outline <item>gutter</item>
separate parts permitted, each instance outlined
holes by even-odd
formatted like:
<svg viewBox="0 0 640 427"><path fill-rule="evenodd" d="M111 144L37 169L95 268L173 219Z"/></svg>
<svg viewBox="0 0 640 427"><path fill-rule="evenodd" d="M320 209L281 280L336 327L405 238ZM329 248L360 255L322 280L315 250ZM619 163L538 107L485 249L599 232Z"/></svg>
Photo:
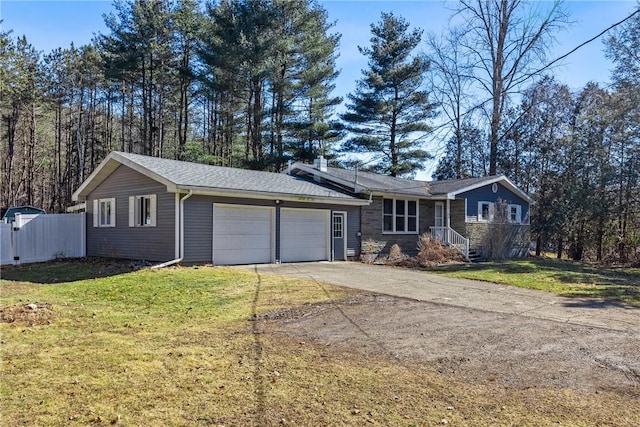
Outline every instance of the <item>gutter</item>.
<svg viewBox="0 0 640 427"><path fill-rule="evenodd" d="M179 204L179 257L175 259L150 267L152 269L157 269L166 267L180 263L184 257L184 203L187 199L193 195L193 191L191 190L184 197L180 199Z"/></svg>
<svg viewBox="0 0 640 427"><path fill-rule="evenodd" d="M347 198L341 198L328 196L314 195L299 195L275 192L271 193L258 192L243 190L226 189L214 190L203 187L191 186L179 186L178 190L188 191L196 195L254 199L255 200L277 200L297 202L318 203L322 203L336 205L345 205L360 206L367 205L360 199L351 197ZM333 193L340 194L336 191L328 190L328 194Z"/></svg>

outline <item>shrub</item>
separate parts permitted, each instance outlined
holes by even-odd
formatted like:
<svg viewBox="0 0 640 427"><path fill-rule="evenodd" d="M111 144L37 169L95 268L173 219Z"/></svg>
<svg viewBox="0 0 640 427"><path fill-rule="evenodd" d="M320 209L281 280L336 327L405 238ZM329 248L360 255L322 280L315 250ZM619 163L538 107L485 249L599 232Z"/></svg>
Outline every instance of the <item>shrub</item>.
<svg viewBox="0 0 640 427"><path fill-rule="evenodd" d="M425 267L451 262L463 262L464 258L460 252L454 248L450 247L435 239L429 234L426 233L421 235L417 245L418 252L417 259L418 264Z"/></svg>

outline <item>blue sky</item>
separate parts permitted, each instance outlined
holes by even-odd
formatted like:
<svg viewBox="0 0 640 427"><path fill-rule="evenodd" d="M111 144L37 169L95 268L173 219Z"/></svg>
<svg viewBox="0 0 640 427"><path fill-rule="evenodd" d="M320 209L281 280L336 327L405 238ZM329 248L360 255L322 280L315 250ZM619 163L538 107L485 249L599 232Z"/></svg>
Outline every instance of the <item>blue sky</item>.
<svg viewBox="0 0 640 427"><path fill-rule="evenodd" d="M353 90L361 70L367 67L367 61L358 51L357 46L368 46L370 37L370 24L379 21L381 12L392 12L405 18L414 27L419 27L428 32L441 33L446 27L456 1L425 0L403 1L382 1L364 0L358 1L326 0L320 2L328 12L330 22L335 20L334 32L342 34L338 64L341 74L336 82L336 95L344 96ZM92 0L58 1L0 0L0 17L3 31L13 30L13 36L25 35L35 48L47 52L58 47L67 47L73 42L76 46L89 43L94 34L107 32L102 15L113 10L112 1ZM549 55L549 59L553 59L567 52L633 12L638 4L635 0L587 1L566 1L565 6L574 25L556 35L557 43ZM602 40L600 39L580 49L566 60L555 71L556 79L578 90L590 81L608 83L611 64L604 56Z"/></svg>
<svg viewBox="0 0 640 427"><path fill-rule="evenodd" d="M357 45L366 46L370 37L369 24L379 21L381 12L392 11L408 20L412 26L439 34L447 25L454 2L420 0L408 1L357 1L330 0L321 2L329 14L329 19L336 22L335 31L342 34L340 54L338 65L342 72L337 84L337 92L344 95L353 89L361 69L366 68L366 59L359 54ZM60 1L0 0L0 18L4 21L2 25L4 31L13 30L13 36L25 35L36 49L47 52L57 47L68 47L72 41L77 45L88 43L94 34L106 32L102 15L113 10L111 1L91 0ZM569 1L565 3L574 25L557 35L558 43L549 57L554 58L566 52L632 12L638 3L631 0L615 0L611 1ZM582 87L589 81L606 82L609 78L610 62L604 58L602 42L598 40L580 50L568 58L556 72L558 79L576 89Z"/></svg>

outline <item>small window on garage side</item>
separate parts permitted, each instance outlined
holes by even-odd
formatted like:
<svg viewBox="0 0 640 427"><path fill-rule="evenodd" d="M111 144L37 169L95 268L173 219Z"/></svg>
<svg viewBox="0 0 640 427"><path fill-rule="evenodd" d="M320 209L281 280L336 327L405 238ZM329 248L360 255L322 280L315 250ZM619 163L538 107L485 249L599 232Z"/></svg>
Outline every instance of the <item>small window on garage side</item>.
<svg viewBox="0 0 640 427"><path fill-rule="evenodd" d="M93 202L93 227L115 227L116 223L115 219L116 211L116 205L115 198L109 198L105 199L95 199Z"/></svg>
<svg viewBox="0 0 640 427"><path fill-rule="evenodd" d="M156 226L157 209L156 208L156 195L144 195L140 196L133 196L129 197L129 227L152 227Z"/></svg>

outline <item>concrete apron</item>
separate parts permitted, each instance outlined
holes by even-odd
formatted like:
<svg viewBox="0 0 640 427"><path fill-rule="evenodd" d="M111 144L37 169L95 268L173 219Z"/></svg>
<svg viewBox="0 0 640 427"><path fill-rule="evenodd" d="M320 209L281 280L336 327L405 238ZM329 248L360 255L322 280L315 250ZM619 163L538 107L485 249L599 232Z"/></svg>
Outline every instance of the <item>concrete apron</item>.
<svg viewBox="0 0 640 427"><path fill-rule="evenodd" d="M313 280L319 282L377 293L452 306L463 307L499 313L506 313L542 319L640 334L640 309L628 306L624 304L596 299L563 297L547 292L524 289L485 282L444 277L420 271L350 262L316 262L306 263L270 264L238 266L236 268L253 271L259 274L271 274Z"/></svg>

